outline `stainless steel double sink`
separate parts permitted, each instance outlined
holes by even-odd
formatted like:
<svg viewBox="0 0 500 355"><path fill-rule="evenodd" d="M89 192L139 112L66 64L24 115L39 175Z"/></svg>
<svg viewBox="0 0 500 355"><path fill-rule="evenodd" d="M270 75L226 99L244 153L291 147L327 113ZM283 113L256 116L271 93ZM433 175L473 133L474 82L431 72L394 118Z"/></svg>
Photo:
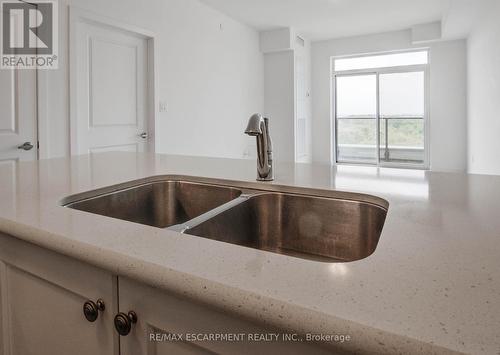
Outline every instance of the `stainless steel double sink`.
<svg viewBox="0 0 500 355"><path fill-rule="evenodd" d="M347 262L362 259L372 254L377 246L387 214L388 202L375 196L343 192L199 178L179 176L162 176L131 182L67 197L61 204L72 209L176 231L186 234L311 260L327 262Z"/></svg>

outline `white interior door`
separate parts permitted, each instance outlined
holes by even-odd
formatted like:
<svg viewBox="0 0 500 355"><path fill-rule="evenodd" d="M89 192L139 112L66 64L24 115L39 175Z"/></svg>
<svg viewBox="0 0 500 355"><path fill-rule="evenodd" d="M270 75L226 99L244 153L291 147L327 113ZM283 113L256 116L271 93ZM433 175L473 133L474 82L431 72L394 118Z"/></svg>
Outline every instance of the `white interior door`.
<svg viewBox="0 0 500 355"><path fill-rule="evenodd" d="M37 105L36 70L30 69L0 69L0 164L14 162L20 160L32 160L37 158ZM13 29L19 29L18 26L13 26ZM14 17L11 21L17 21ZM4 14L0 12L0 17ZM17 148L21 146L25 148ZM16 32L12 34L15 36Z"/></svg>
<svg viewBox="0 0 500 355"><path fill-rule="evenodd" d="M148 66L148 39L132 32L90 21L85 21L79 18L74 27L76 32L73 57L75 67L72 88L76 93L72 111L72 154L86 154L107 151L130 151L139 152L148 150L148 88L147 84Z"/></svg>

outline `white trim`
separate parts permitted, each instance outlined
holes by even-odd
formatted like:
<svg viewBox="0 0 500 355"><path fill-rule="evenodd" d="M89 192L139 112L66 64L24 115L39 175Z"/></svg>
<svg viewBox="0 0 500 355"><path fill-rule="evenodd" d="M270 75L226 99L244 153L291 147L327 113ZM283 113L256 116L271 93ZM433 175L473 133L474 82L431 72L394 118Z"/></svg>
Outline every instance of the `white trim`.
<svg viewBox="0 0 500 355"><path fill-rule="evenodd" d="M375 73L384 74L388 73L409 72L423 71L428 68L429 64L418 64L420 65L398 66L391 67L375 68L368 69L350 70L333 72L333 76L342 76L357 75Z"/></svg>
<svg viewBox="0 0 500 355"><path fill-rule="evenodd" d="M352 54L332 56L331 59L333 60L337 59L356 58L360 57L379 56L396 54L403 53L409 53L427 51L429 54L429 51L430 47L421 47L417 48L403 49L390 50L386 51L366 52ZM334 67L333 65L332 70Z"/></svg>
<svg viewBox="0 0 500 355"><path fill-rule="evenodd" d="M75 20L82 20L87 23L92 23L105 26L105 27L116 28L135 34L139 34L141 36L150 38L154 38L155 36L154 32L140 27L105 16L97 14L96 13L73 6L69 5L69 12L70 38L74 35L74 31L70 31L75 29Z"/></svg>
<svg viewBox="0 0 500 355"><path fill-rule="evenodd" d="M147 78L148 84L147 88L148 92L148 125L149 137L148 141L149 147L148 151L153 153L157 151L156 128L156 123L158 119L159 109L159 100L158 96L159 92L157 76L158 78L158 65L156 45L154 36L147 39L147 45L148 61L147 65L148 69Z"/></svg>
<svg viewBox="0 0 500 355"><path fill-rule="evenodd" d="M334 165L337 160L337 142L336 135L337 131L336 122L337 124L336 115L336 82L335 77L331 75L330 80L330 95L329 99L330 103L329 131L330 132L329 137L329 149L330 165ZM330 74L333 70L333 62L334 61L330 60Z"/></svg>
<svg viewBox="0 0 500 355"><path fill-rule="evenodd" d="M38 154L38 159L47 159L51 157L50 151L48 143L50 140L50 129L48 113L48 105L49 81L48 70L37 70L37 78L36 82L37 88L37 107L38 141L39 145Z"/></svg>
<svg viewBox="0 0 500 355"><path fill-rule="evenodd" d="M298 105L298 95L297 65L298 61L297 58L297 54L293 51L293 88L294 94L293 92L294 103L293 107L294 115L293 113L294 121L293 129L294 155L294 162L297 162L299 158L297 150L298 148L297 142L298 128L298 119L297 115L298 111L297 107Z"/></svg>
<svg viewBox="0 0 500 355"><path fill-rule="evenodd" d="M376 148L377 162L379 165L381 160L380 153L380 100L380 73L375 73L376 77L376 131ZM386 141L386 145L389 137L385 136ZM386 124L387 126L387 122L386 120Z"/></svg>
<svg viewBox="0 0 500 355"><path fill-rule="evenodd" d="M120 30L144 37L147 41L147 52L148 56L147 69L148 92L147 94L148 116L147 120L148 126L148 133L150 137L148 141L148 149L151 153L156 151L155 140L156 123L158 114L157 105L158 84L156 79L157 67L156 35L152 31L145 29L111 18L104 16L73 6L69 6L69 17L68 21L69 29L69 86L70 140L70 155L74 155L78 152L76 124L77 116L77 84L75 79L77 76L77 60L76 56L77 48L77 37L78 23L89 23Z"/></svg>

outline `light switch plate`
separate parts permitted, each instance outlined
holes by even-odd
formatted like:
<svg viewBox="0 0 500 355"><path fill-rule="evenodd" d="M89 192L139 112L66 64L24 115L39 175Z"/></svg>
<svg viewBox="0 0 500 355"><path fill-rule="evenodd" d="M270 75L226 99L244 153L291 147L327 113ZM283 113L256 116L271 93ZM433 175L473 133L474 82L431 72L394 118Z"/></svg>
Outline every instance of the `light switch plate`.
<svg viewBox="0 0 500 355"><path fill-rule="evenodd" d="M167 105L166 101L160 101L159 104L159 112L167 112Z"/></svg>

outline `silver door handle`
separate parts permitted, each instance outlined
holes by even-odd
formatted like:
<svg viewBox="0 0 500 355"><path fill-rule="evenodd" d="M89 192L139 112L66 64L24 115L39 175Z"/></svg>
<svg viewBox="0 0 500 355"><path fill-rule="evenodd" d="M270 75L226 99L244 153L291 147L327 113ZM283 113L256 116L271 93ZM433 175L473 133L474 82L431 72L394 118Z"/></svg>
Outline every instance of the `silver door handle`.
<svg viewBox="0 0 500 355"><path fill-rule="evenodd" d="M147 132L144 132L140 134L139 137L143 139L148 139L149 136Z"/></svg>
<svg viewBox="0 0 500 355"><path fill-rule="evenodd" d="M21 145L17 147L18 149L28 151L34 148L34 145L30 142L26 142Z"/></svg>

